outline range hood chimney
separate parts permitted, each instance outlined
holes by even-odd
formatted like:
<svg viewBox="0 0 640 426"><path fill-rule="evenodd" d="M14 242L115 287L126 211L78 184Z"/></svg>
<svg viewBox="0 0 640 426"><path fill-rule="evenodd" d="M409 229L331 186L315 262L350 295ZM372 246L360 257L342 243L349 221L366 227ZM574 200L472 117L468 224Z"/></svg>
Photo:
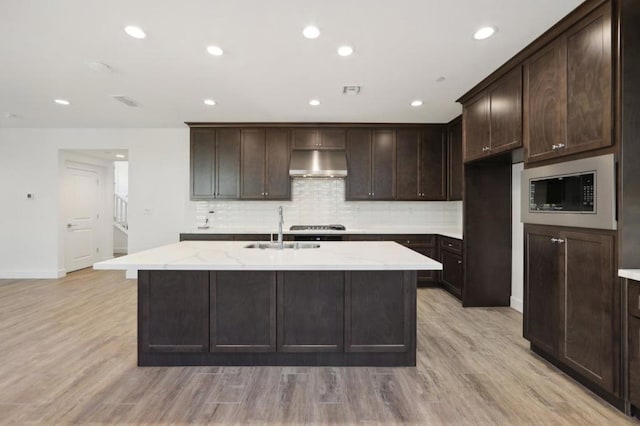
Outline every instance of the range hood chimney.
<svg viewBox="0 0 640 426"><path fill-rule="evenodd" d="M290 167L290 176L294 177L317 178L343 178L347 176L347 169L346 152L343 150L293 150L291 154Z"/></svg>

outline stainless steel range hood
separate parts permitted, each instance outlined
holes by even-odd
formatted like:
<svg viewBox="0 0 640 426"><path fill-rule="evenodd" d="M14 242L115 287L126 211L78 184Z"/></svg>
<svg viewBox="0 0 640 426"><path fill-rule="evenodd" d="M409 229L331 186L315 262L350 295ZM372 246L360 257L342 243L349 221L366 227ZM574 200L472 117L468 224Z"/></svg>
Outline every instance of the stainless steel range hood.
<svg viewBox="0 0 640 426"><path fill-rule="evenodd" d="M346 152L343 150L293 150L291 154L290 167L290 176L295 177L318 178L342 178L347 176L347 169Z"/></svg>

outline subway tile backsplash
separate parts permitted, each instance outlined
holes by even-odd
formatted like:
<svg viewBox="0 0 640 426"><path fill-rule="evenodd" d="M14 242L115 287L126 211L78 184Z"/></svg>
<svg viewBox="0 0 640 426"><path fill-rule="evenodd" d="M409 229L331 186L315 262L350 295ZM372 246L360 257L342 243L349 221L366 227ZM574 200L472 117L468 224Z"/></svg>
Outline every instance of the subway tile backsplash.
<svg viewBox="0 0 640 426"><path fill-rule="evenodd" d="M210 228L265 227L277 227L277 207L283 205L286 228L294 224L343 224L348 228L358 228L384 226L431 226L462 229L462 202L457 201L445 202L419 202L345 201L345 181L341 179L294 179L292 185L292 201L208 201L190 202L189 226L194 227L202 225L208 215ZM208 214L211 209L214 213Z"/></svg>

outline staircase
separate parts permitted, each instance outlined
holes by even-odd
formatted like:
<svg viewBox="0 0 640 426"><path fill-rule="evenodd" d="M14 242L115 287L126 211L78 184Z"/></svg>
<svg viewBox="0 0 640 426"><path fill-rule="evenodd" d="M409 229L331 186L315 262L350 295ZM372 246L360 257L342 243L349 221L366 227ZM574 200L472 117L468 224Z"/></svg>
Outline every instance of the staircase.
<svg viewBox="0 0 640 426"><path fill-rule="evenodd" d="M128 235L128 200L118 194L114 194L114 215L113 213L114 226L124 233L124 234Z"/></svg>

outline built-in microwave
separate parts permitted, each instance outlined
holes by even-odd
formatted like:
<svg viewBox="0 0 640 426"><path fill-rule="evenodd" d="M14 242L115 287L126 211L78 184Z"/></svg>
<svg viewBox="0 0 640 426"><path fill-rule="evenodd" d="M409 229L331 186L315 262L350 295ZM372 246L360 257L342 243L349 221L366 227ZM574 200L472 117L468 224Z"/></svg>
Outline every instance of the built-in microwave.
<svg viewBox="0 0 640 426"><path fill-rule="evenodd" d="M615 159L613 154L600 156L526 169L522 173L522 222L527 223L602 229L616 229Z"/></svg>

